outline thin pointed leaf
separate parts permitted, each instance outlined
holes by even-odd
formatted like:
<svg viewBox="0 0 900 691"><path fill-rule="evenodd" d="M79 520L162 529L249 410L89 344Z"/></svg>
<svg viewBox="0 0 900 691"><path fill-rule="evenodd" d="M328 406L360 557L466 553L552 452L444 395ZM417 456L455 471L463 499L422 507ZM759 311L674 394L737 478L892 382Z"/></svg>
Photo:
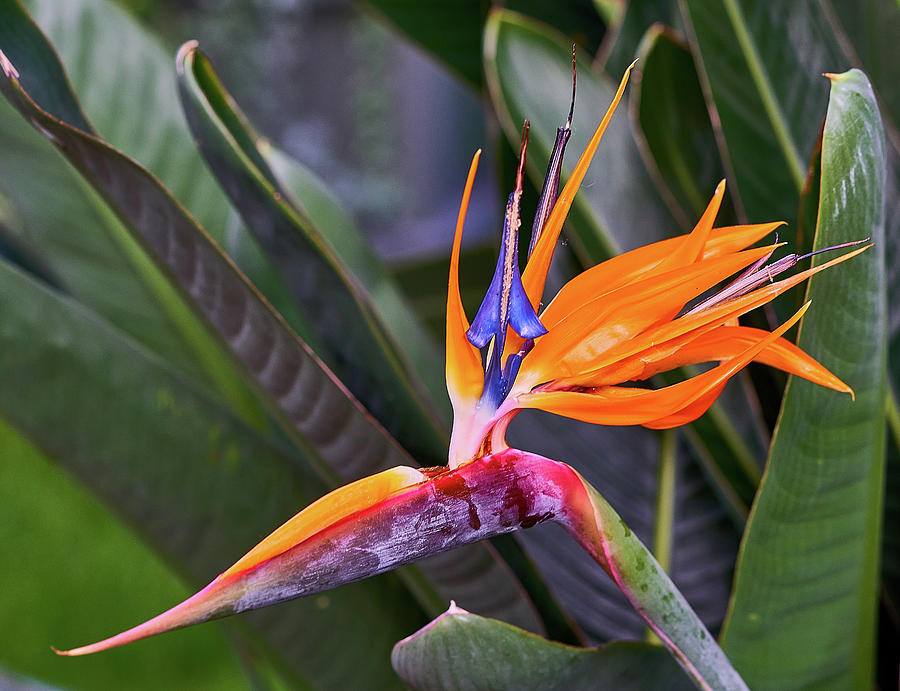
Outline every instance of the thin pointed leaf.
<svg viewBox="0 0 900 691"><path fill-rule="evenodd" d="M260 141L221 84L206 57L191 43L183 46L176 61L181 99L188 121L208 164L269 255L279 263L304 313L308 316L339 376L375 416L416 457L429 466L443 462L445 454L445 421L438 418L417 372L430 374L431 395L446 399L436 352L393 284L346 218L335 218L334 205L328 205L320 190L311 189L314 216L291 202L295 199L274 176L260 149ZM320 225L327 214L330 227ZM350 249L358 255L343 259Z"/></svg>
<svg viewBox="0 0 900 691"><path fill-rule="evenodd" d="M885 157L883 131L871 87L863 73L853 70L832 78L831 97L823 135L820 196L815 248L871 235L874 248L836 272L811 278L807 296L814 304L801 329L797 343L850 384L856 392L855 402L795 378L789 382L764 477L745 536L737 569L731 612L723 636L723 644L754 689L799 689L821 684L832 688L866 688L872 686L884 453L885 340L884 195Z"/></svg>
<svg viewBox="0 0 900 691"><path fill-rule="evenodd" d="M71 300L60 297L0 261L0 379L0 416L92 489L169 558L190 583L203 582L279 521L324 491L327 486L308 470L302 458L260 435L185 381L176 371ZM367 583L330 595L325 608L310 600L247 620L296 676L318 686L338 683L357 688L374 683L392 684L387 658L392 643L422 621L406 590L394 579ZM359 626L335 629L335 619L355 620ZM94 627L107 617L83 620L83 627ZM359 650L373 651L360 657Z"/></svg>
<svg viewBox="0 0 900 691"><path fill-rule="evenodd" d="M402 679L419 691L433 691L455 689L482 690L504 688L526 688L538 691L564 688L572 691L601 689L673 691L694 688L662 647L637 642L615 642L598 649L578 648L548 641L504 623L476 616L452 605L448 611L411 636L399 642L392 651L392 664Z"/></svg>

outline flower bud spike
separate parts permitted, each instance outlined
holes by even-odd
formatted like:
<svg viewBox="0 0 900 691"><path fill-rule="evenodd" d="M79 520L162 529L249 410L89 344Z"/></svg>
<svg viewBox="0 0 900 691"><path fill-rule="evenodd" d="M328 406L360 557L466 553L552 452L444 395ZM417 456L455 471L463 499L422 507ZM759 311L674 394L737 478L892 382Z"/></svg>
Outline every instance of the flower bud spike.
<svg viewBox="0 0 900 691"><path fill-rule="evenodd" d="M572 92L569 112L565 125L557 129L556 139L551 153L533 224L527 257L531 256L558 197L564 152L571 135L571 127L574 111L576 88L576 48L573 43L572 54Z"/></svg>
<svg viewBox="0 0 900 691"><path fill-rule="evenodd" d="M470 342L478 348L483 348L495 337L494 349L495 357L499 358L503 352L507 326L511 326L518 335L524 338L534 338L546 333L525 293L518 265L518 232L520 225L520 207L529 125L527 120L523 127L523 134L516 180L516 189L508 198L499 258L491 284L467 334Z"/></svg>

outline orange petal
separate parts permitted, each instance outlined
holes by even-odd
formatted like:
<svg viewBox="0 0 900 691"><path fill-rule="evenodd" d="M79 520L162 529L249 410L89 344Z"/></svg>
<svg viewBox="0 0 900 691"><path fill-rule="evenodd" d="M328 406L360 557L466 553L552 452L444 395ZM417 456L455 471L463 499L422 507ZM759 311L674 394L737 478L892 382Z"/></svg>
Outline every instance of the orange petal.
<svg viewBox="0 0 900 691"><path fill-rule="evenodd" d="M757 289L741 297L705 310L654 326L628 340L624 340L595 359L591 371L584 371L558 377L560 385L573 386L586 386L600 370L622 363L651 347L662 347L671 340L682 339L671 345L681 347L704 332L709 331L769 302L782 293L817 273L846 260L868 249L869 245L847 253L816 267L808 269L788 278Z"/></svg>
<svg viewBox="0 0 900 691"><path fill-rule="evenodd" d="M484 373L479 351L467 340L466 333L469 328L469 323L462 304L459 287L459 259L462 233L468 205L481 152L479 149L473 158L468 175L459 211L451 257L448 287L446 322L446 378L448 392L454 407L478 400L482 392Z"/></svg>
<svg viewBox="0 0 900 691"><path fill-rule="evenodd" d="M701 257L720 207L724 194L726 184L724 178L718 185L710 202L692 232L686 236L679 246L662 261L659 270L665 271L693 264Z"/></svg>
<svg viewBox="0 0 900 691"><path fill-rule="evenodd" d="M672 355L653 360L653 353L646 351L636 357L647 363L641 378L647 378L657 373L682 366L730 359L767 337L769 332L757 328L722 326L698 337ZM853 390L800 348L780 337L755 356L754 361L780 369L831 389L851 394Z"/></svg>
<svg viewBox="0 0 900 691"><path fill-rule="evenodd" d="M688 268L678 269L644 279L584 304L556 325L550 320L543 322L550 332L538 340L533 350L523 362L519 375L522 385L530 387L550 380L577 376L615 362L605 356L611 350L626 347L637 336L657 322L672 319L688 301L770 252L772 247L762 247L697 263Z"/></svg>
<svg viewBox="0 0 900 691"><path fill-rule="evenodd" d="M538 309L554 249L563 225L574 199L576 193L582 182L603 135L622 96L634 63L626 69L613 100L563 189L560 193L543 231L534 249L522 276L524 288L534 307Z"/></svg>
<svg viewBox="0 0 900 691"><path fill-rule="evenodd" d="M808 307L809 302L789 320L775 331L739 355L706 372L674 385L655 390L614 387L606 387L590 392L560 391L536 391L518 396L519 407L535 408L595 424L618 425L668 425L679 413L684 412L686 416L678 416L679 425L697 418L711 405L729 379L799 320Z"/></svg>
<svg viewBox="0 0 900 691"><path fill-rule="evenodd" d="M583 272L571 280L563 287L541 315L541 320L546 326L557 323L573 311L587 302L623 286L659 273L659 268L664 259L678 247L688 236L683 235L638 248L614 257ZM702 257L705 260L736 252L754 243L780 226L783 222L773 222L765 224L716 228L712 230Z"/></svg>

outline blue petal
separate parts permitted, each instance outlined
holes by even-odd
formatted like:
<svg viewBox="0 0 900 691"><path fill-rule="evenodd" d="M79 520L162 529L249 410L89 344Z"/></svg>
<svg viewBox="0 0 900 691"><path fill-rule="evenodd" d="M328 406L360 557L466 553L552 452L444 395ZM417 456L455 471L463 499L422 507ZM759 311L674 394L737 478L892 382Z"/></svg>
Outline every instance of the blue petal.
<svg viewBox="0 0 900 691"><path fill-rule="evenodd" d="M513 277L510 295L509 318L509 324L520 337L527 339L532 339L546 334L547 330L540 321L524 289L518 267L516 267Z"/></svg>
<svg viewBox="0 0 900 691"><path fill-rule="evenodd" d="M540 322L524 290L518 265L518 196L513 192L507 203L501 247L494 275L485 297L467 333L468 340L479 349L485 347L493 336L505 335L508 324L523 338L533 338L545 334L546 330Z"/></svg>

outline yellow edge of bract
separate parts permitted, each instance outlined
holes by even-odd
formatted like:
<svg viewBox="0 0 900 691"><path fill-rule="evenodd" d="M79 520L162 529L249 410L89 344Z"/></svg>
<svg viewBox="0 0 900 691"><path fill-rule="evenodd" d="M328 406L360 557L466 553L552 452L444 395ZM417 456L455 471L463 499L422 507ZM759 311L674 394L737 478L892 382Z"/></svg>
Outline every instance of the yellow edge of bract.
<svg viewBox="0 0 900 691"><path fill-rule="evenodd" d="M459 211L452 249L448 285L446 321L446 381L449 396L455 407L463 399L474 401L480 397L483 385L484 372L482 368L480 353L468 340L466 335L469 325L461 300L459 285L459 261L461 249L461 240L467 210L481 153L480 148L474 155L469 171Z"/></svg>
<svg viewBox="0 0 900 691"><path fill-rule="evenodd" d="M575 195L583 180L587 170L627 85L630 73L635 63L632 63L626 70L621 80L613 100L558 198L523 273L522 279L525 290L535 309L539 307L554 248Z"/></svg>
<svg viewBox="0 0 900 691"><path fill-rule="evenodd" d="M283 553L327 527L352 514L370 507L388 498L395 493L425 480L426 476L414 467L398 466L359 480L331 492L305 508L274 531L237 562L219 576L220 580L249 569Z"/></svg>

